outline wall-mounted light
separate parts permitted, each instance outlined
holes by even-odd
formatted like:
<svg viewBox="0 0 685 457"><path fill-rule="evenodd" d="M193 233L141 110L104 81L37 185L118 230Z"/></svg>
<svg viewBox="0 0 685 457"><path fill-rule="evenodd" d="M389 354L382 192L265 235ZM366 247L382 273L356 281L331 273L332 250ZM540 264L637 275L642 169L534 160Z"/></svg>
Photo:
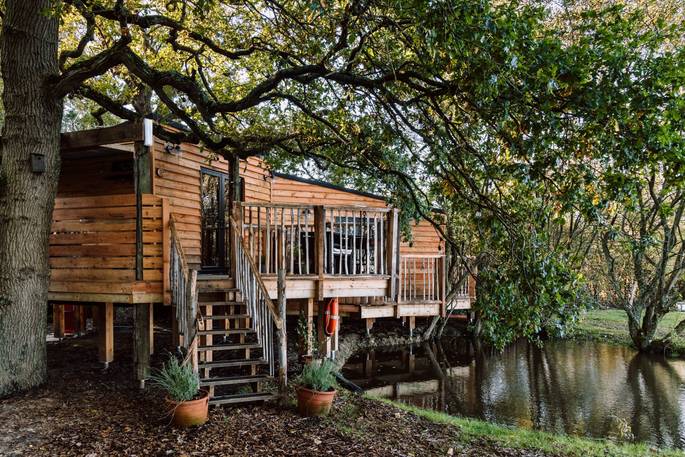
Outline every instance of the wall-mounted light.
<svg viewBox="0 0 685 457"><path fill-rule="evenodd" d="M143 121L143 140L144 146L148 147L152 146L154 142L153 127L153 119L144 118Z"/></svg>

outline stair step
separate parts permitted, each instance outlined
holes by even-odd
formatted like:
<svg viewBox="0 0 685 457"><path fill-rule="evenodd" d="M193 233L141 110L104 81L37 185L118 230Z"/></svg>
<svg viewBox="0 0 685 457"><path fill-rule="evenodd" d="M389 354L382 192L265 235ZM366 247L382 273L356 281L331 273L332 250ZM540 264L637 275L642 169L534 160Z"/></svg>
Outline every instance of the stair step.
<svg viewBox="0 0 685 457"><path fill-rule="evenodd" d="M235 350L248 349L260 349L262 346L256 343L245 343L241 344L218 344L210 346L200 346L198 349L199 352L212 351Z"/></svg>
<svg viewBox="0 0 685 457"><path fill-rule="evenodd" d="M253 376L242 376L224 377L208 378L204 378L200 380L201 386L216 386L237 385L246 384L265 381L272 378L267 375L255 375Z"/></svg>
<svg viewBox="0 0 685 457"><path fill-rule="evenodd" d="M200 306L245 306L245 303L241 301L202 301L197 303Z"/></svg>
<svg viewBox="0 0 685 457"><path fill-rule="evenodd" d="M211 330L202 330L198 331L198 335L204 336L209 335L222 335L229 336L227 335L246 334L255 333L255 330L247 328L239 328L235 329Z"/></svg>
<svg viewBox="0 0 685 457"><path fill-rule="evenodd" d="M249 318L252 317L248 314L235 314L231 315L215 315L203 316L202 319L207 320L218 320L239 319Z"/></svg>
<svg viewBox="0 0 685 457"><path fill-rule="evenodd" d="M220 405L237 404L271 400L279 398L277 394L266 392L260 393L251 393L230 395L216 396L209 400L210 405Z"/></svg>
<svg viewBox="0 0 685 457"><path fill-rule="evenodd" d="M263 365L268 364L268 361L261 359L243 359L241 360L213 361L211 362L201 362L197 365L199 369L225 368L246 366L259 365Z"/></svg>
<svg viewBox="0 0 685 457"><path fill-rule="evenodd" d="M201 293L223 292L239 292L241 291L237 288L225 287L204 287L200 285L198 292Z"/></svg>

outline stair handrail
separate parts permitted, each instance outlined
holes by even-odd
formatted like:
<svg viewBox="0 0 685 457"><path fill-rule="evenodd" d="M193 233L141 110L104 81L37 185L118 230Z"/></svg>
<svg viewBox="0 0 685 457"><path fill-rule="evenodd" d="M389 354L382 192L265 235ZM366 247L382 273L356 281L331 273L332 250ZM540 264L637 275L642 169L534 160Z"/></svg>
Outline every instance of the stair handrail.
<svg viewBox="0 0 685 457"><path fill-rule="evenodd" d="M189 267L176 226L175 216L171 214L169 221L170 242L169 271L169 284L171 293L172 303L175 307L177 321L179 333L183 335L183 339L178 343L191 353L196 345L199 315L197 288L197 271Z"/></svg>
<svg viewBox="0 0 685 457"><path fill-rule="evenodd" d="M256 263L252 257L240 231L237 226L238 224L233 216L229 216L231 230L235 240L235 254L237 260L241 254L244 256L249 270L249 274L255 279L256 283L259 288L264 300L266 307L271 315L274 325L277 329L281 329L283 324L282 320L277 311L276 307L271 299L267 288L263 281ZM239 285L239 275L237 271L235 277L237 289L242 289ZM244 297L247 291L240 290Z"/></svg>

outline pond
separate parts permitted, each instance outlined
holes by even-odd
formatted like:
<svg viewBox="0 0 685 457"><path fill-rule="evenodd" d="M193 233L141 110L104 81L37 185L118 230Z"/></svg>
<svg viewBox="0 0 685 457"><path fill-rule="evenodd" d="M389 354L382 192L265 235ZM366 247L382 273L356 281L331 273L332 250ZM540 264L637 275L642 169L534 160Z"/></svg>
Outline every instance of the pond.
<svg viewBox="0 0 685 457"><path fill-rule="evenodd" d="M597 342L549 341L542 348L522 340L501 352L477 350L467 339L452 339L445 341L409 347L382 348L356 354L348 360L343 370L344 376L371 394L445 412L454 415L471 417L494 422L561 433L649 442L660 447L685 448L685 361L640 354L631 349Z"/></svg>

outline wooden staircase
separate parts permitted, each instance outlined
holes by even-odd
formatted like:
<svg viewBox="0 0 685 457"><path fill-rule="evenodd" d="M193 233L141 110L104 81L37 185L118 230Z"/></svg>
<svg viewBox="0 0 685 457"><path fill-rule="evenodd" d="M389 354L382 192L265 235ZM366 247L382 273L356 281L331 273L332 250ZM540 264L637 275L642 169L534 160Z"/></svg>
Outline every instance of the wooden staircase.
<svg viewBox="0 0 685 457"><path fill-rule="evenodd" d="M226 288L221 285L229 282L227 278L206 277L198 276L198 304L201 317L198 323L199 344L198 348L199 360L198 366L201 378L201 386L209 390L211 405L228 405L269 400L277 398L278 394L263 390L267 384L274 384L273 364L269 359L270 353L266 345L271 344L271 339L260 333L253 316L254 312L243 299L241 291L236 288Z"/></svg>

